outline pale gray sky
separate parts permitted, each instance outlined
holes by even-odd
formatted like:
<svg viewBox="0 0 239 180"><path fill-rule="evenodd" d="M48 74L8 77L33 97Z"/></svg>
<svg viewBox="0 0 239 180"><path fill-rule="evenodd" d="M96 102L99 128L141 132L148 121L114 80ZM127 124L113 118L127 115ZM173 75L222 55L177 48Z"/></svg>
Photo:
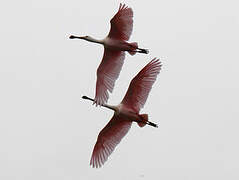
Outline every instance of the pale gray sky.
<svg viewBox="0 0 239 180"><path fill-rule="evenodd" d="M109 22L118 9L120 1L91 1L23 0L1 2L0 11L1 26L0 31L1 46L0 61L0 179L9 180L40 180L117 179L148 179L181 180L190 179L197 180L226 179L235 180L239 178L239 158L238 131L239 121L238 104L239 100L238 65L239 20L238 3L232 0L225 1L207 0L193 1L189 0L149 1L122 1L134 9L134 27L130 42L137 41L141 47L150 49L150 55L139 54L134 56L127 55L123 68L114 90L109 99L109 103L118 104L122 99L132 78L154 57L160 57L163 64L163 68L151 92L145 107L141 112L148 113L152 122L160 123L160 127L156 129L150 127L140 128L135 124L101 169L94 169L89 166L89 161L98 133L112 117L113 112L102 108L95 108L90 102L86 102L81 99L82 94L94 97L96 77L95 73L103 54L103 47L83 41L68 40L69 34L82 35L90 35L100 39L105 37L109 30Z"/></svg>

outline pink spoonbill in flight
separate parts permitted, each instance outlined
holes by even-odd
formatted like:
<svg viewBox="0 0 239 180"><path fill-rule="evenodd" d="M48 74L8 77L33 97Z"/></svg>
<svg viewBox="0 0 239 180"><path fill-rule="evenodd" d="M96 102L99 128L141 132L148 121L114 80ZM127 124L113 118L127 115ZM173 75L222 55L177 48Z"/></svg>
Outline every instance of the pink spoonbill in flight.
<svg viewBox="0 0 239 180"><path fill-rule="evenodd" d="M143 53L147 54L149 50L145 49L139 48L136 42L131 43L127 42L129 39L132 32L133 26L133 13L132 9L128 7L124 4L120 4L118 12L115 15L110 21L111 25L110 31L107 37L102 40L98 40L93 38L89 36L80 36L82 37L72 35L68 38L73 39L83 39L87 41L102 44L104 47L104 53L103 58L97 70L96 92L95 93L94 103L97 105L101 105L107 102L109 95L108 91L112 93L114 86L115 82L119 76L125 57L125 50L131 55L138 53Z"/></svg>
<svg viewBox="0 0 239 180"><path fill-rule="evenodd" d="M148 114L139 114L140 109L143 108L153 84L155 82L156 78L159 73L161 69L161 64L159 60L155 58L145 66L133 79L130 84L125 96L122 101L119 105L115 106L105 104L101 105L114 111L114 114L112 118L108 123L101 131L98 136L96 144L95 144L90 162L90 165L97 168L102 166L107 160L110 155L114 150L116 146L120 143L121 139L126 135L130 128L133 122L137 122L140 127L144 127L146 124L154 127L158 127L157 124L148 121ZM81 98L93 101L95 100L85 96Z"/></svg>

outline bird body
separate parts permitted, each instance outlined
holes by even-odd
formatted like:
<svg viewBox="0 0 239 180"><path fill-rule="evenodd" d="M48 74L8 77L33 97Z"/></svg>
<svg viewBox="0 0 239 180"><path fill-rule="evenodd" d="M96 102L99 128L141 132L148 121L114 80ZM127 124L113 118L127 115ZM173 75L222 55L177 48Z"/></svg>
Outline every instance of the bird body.
<svg viewBox="0 0 239 180"><path fill-rule="evenodd" d="M153 84L155 82L156 78L160 71L161 65L158 59L154 59L148 63L133 79L130 84L125 96L119 105L115 106L104 104L102 106L114 111L114 114L112 118L108 123L101 131L98 136L97 141L94 147L90 163L92 166L97 168L102 166L108 158L115 148L120 142L122 138L126 135L130 128L133 122L137 122L140 127L144 127L147 124L154 127L158 127L157 124L148 121L148 114L139 114L141 108L143 108ZM81 98L93 101L95 100L85 96Z"/></svg>
<svg viewBox="0 0 239 180"><path fill-rule="evenodd" d="M129 43L125 41L116 39L113 39L109 37L107 37L103 40L103 44L105 48L109 50L122 51L126 51L130 53L131 52L135 52L137 48L138 48L137 43Z"/></svg>
<svg viewBox="0 0 239 180"><path fill-rule="evenodd" d="M95 94L94 103L97 105L101 105L106 103L109 97L108 91L112 93L114 86L115 82L118 78L124 62L125 56L125 52L127 52L131 55L135 55L137 53L143 53L147 54L149 50L145 49L139 48L136 42L131 43L127 42L129 39L132 32L133 26L133 12L131 8L129 8L124 4L120 4L119 10L115 15L110 21L111 25L110 31L107 37L102 40L98 40L93 38L89 36L75 36L71 35L69 39L83 39L87 41L102 44L104 47L104 53L103 58L97 70L96 92Z"/></svg>
<svg viewBox="0 0 239 180"><path fill-rule="evenodd" d="M135 112L131 109L127 107L120 103L119 105L115 106L111 106L114 111L115 111L114 114L118 116L121 116L123 119L136 122L140 121L140 117L138 113Z"/></svg>

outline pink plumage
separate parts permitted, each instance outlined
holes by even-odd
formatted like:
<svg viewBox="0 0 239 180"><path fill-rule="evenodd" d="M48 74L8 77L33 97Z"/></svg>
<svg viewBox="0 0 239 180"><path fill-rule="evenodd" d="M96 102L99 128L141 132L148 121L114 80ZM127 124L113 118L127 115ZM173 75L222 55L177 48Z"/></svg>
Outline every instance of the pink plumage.
<svg viewBox="0 0 239 180"><path fill-rule="evenodd" d="M94 147L90 163L94 167L99 168L105 163L116 147L129 130L133 121L137 122L140 127L144 127L145 124L148 124L157 127L157 125L148 121L148 114L139 114L140 109L143 107L147 99L149 93L155 80L161 69L161 62L155 58L147 64L133 79L130 84L125 96L122 101L118 106L102 105L115 111L114 115L107 125L102 129L98 136L97 141ZM85 99L89 99L87 96Z"/></svg>
<svg viewBox="0 0 239 180"><path fill-rule="evenodd" d="M115 82L119 75L122 68L125 56L125 53L122 51L110 51L105 49L104 51L104 55L102 61L97 70L97 75L96 90L95 101L97 105L100 104L100 105L106 103L109 97L109 93L107 92L110 91L112 93L114 86Z"/></svg>
<svg viewBox="0 0 239 180"><path fill-rule="evenodd" d="M115 15L111 20L110 23L111 23L111 27L110 32L109 31L108 37L115 39L123 40L128 41L132 32L133 26L133 13L132 9L127 7L125 4L120 4L119 10L118 11Z"/></svg>
<svg viewBox="0 0 239 180"><path fill-rule="evenodd" d="M97 105L101 105L107 102L109 96L109 92L112 92L114 87L115 82L118 78L124 62L125 56L125 50L131 55L135 55L138 51L138 53L143 53L147 54L149 50L139 48L136 42L131 43L127 42L129 39L132 32L133 26L133 13L132 9L128 7L124 4L120 4L118 12L114 16L110 21L111 25L110 31L107 37L102 40L98 40L93 38L89 36L84 36L80 37L71 35L69 39L76 39L74 38L83 39L92 42L98 43L104 45L104 53L103 58L98 68L97 73L96 89L95 94L95 98L94 103Z"/></svg>
<svg viewBox="0 0 239 180"><path fill-rule="evenodd" d="M132 109L136 112L139 112L141 108L143 108L153 84L155 82L156 78L159 73L161 69L161 64L158 59L154 58L151 62L146 65L134 78L131 82L126 94L124 98L121 103L128 107Z"/></svg>
<svg viewBox="0 0 239 180"><path fill-rule="evenodd" d="M110 21L111 25L110 31L107 37L111 39L109 43L110 45L109 47L105 46L103 58L99 67L97 71L97 77L96 88L95 101L96 105L101 105L107 102L109 95L108 91L112 93L114 86L115 82L118 78L124 62L125 56L125 51L118 51L121 49L125 49L125 50L129 48L129 44L124 42L125 41L129 40L133 27L133 12L131 8L129 8L124 4L120 4L119 10L115 15ZM136 49L137 47L132 46L131 49ZM130 54L132 55L136 53L136 52ZM113 41L117 39L119 41Z"/></svg>

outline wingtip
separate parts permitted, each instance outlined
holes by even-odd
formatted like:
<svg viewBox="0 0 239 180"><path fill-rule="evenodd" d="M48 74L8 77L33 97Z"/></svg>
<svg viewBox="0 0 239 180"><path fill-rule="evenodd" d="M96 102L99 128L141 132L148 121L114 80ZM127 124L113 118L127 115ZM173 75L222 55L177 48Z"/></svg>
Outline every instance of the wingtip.
<svg viewBox="0 0 239 180"><path fill-rule="evenodd" d="M161 59L156 57L151 60L151 63L156 64L158 64L161 68L162 66L162 62L159 60Z"/></svg>
<svg viewBox="0 0 239 180"><path fill-rule="evenodd" d="M121 9L122 5L122 3L120 3L118 11Z"/></svg>
<svg viewBox="0 0 239 180"><path fill-rule="evenodd" d="M126 4L122 3L120 3L119 10L127 9L128 7Z"/></svg>

